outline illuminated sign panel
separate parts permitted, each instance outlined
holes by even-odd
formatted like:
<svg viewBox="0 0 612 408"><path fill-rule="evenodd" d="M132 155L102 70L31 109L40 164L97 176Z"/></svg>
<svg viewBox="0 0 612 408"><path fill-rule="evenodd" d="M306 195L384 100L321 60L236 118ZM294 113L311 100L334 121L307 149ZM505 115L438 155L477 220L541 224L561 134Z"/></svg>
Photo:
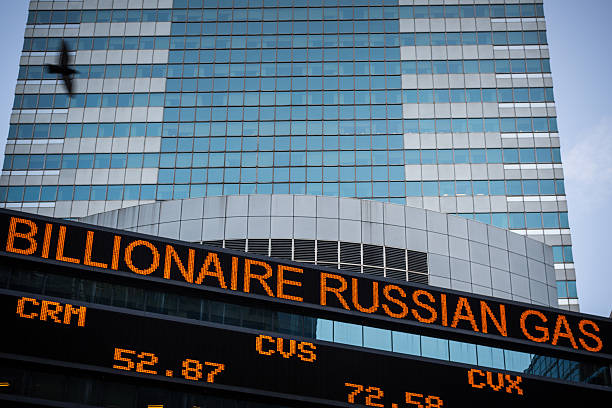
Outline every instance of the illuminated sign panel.
<svg viewBox="0 0 612 408"><path fill-rule="evenodd" d="M117 271L142 277L184 283L203 288L212 288L228 294L238 294L275 302L281 302L320 312L352 314L370 319L439 330L451 335L489 339L606 358L612 357L612 347L608 341L612 336L612 324L606 319L569 312L504 301L426 286L328 270L218 249L209 249L196 245L81 224L65 222L3 210L0 214L0 254L18 255L38 262L47 260L77 267L95 268L104 271Z"/></svg>
<svg viewBox="0 0 612 408"><path fill-rule="evenodd" d="M0 319L4 332L2 352L18 359L25 356L44 359L47 364L73 363L83 368L112 371L118 374L130 373L148 379L173 380L219 390L233 390L242 393L330 405L355 404L384 408L417 407L462 407L468 402L475 407L502 407L533 406L535 402L545 401L547 406L567 406L568 399L575 399L582 407L612 399L612 388L584 386L461 364L436 362L426 359L364 349L243 329L233 330L210 324L192 324L150 317L142 313L116 313L99 306L87 306L84 326L59 324L52 321L28 318L33 313L37 313L45 300L0 294Z"/></svg>

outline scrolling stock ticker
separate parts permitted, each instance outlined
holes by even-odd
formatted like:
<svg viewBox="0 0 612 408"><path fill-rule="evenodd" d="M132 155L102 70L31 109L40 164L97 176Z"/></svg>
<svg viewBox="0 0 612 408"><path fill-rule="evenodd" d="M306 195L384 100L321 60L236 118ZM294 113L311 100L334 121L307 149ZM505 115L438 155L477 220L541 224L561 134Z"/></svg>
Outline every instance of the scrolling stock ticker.
<svg viewBox="0 0 612 408"><path fill-rule="evenodd" d="M363 405L382 408L404 408L417 406L422 408L461 407L467 400L474 406L516 407L538 401L545 401L552 405L565 406L570 399L586 407L612 398L612 388L588 387L539 379L534 377L453 363L440 364L431 360L363 349L295 337L281 336L249 329L229 329L213 324L192 324L148 316L141 312L114 312L103 306L66 304L39 297L0 294L0 318L9 336L5 336L3 352L44 359L47 364L73 363L84 369L135 375L139 377L185 383L224 391L244 393L284 400L298 400L316 405Z"/></svg>
<svg viewBox="0 0 612 408"><path fill-rule="evenodd" d="M603 318L486 297L402 282L396 282L288 262L284 263L268 258L218 249L207 249L202 246L83 224L62 221L0 209L0 254L17 256L39 262L43 261L83 268L115 272L165 282L179 282L203 289L210 289L259 301L278 302L299 308L305 312L359 318L367 317L371 321L422 330L435 330L439 335L505 344L512 343L519 347L540 348L549 352L579 354L593 358L611 359L612 323Z"/></svg>

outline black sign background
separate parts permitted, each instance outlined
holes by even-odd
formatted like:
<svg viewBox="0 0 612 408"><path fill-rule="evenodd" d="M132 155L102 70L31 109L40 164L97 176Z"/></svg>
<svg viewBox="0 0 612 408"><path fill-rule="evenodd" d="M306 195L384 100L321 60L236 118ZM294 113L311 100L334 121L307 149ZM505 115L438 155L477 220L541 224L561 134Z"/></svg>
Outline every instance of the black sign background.
<svg viewBox="0 0 612 408"><path fill-rule="evenodd" d="M16 216L35 222L37 247L33 253L21 257L46 263L113 273L113 248L117 237L122 237L115 257L116 271L135 277L167 282L187 283L185 277L173 261L168 272L164 274L164 260L168 245L172 245L178 257L186 266L190 250L194 252L195 266L190 286L255 300L270 302L309 311L310 314L348 317L354 321L368 319L368 325L407 325L424 333L435 331L438 336L477 341L499 346L512 342L520 349L533 352L533 348L540 348L550 353L580 354L584 356L612 359L612 322L598 317L507 301L449 290L437 290L430 286L395 281L298 264L288 261L280 263L270 258L216 248L212 248L116 230L57 220L0 209L0 255L20 256L6 251L11 218ZM257 279L252 280L247 294L242 272L247 259L266 263L271 269L268 291ZM344 293L345 304L331 292L326 293L326 305L322 306L321 292L322 278L324 274L336 276L348 284ZM507 325L507 336L500 335L492 320L488 317L488 334L483 333L481 302L485 302L497 318L502 304L505 309ZM403 298L394 290L392 296L403 301L410 311L404 318L392 318L383 310L382 303L386 301L389 310L396 314L402 311L400 306L383 298L383 288L390 285L401 288L407 295ZM301 282L301 286L285 284L285 294L303 297L303 302L279 298L276 283L281 265L304 269L301 275L290 270L285 271L285 279ZM135 246L131 254L132 268L126 261L125 251L129 245L145 239L160 255L158 266L145 275L132 272L134 266L143 270L151 265L153 257L151 249L143 245ZM201 276L200 271L204 259L213 252L223 270L224 288L220 288L220 280L212 275ZM456 327L449 327L457 307L462 299L470 305L478 330L466 319L458 320ZM372 313L359 312L351 299L351 288L357 285L358 303L365 308L373 305L373 285L378 285L380 307ZM586 330L597 335L603 343L601 350L595 353L584 350L583 344L593 347L598 346L592 337L583 335L579 329L582 319L587 319L599 326L599 332L587 323ZM575 349L569 338L560 336L556 345L550 344L560 315L565 319L574 339ZM415 312L425 319L433 316L431 312L415 302L412 296L417 291L425 291L433 297L431 301L423 293L418 300L435 308L437 316L434 322L424 323L415 318ZM88 231L93 232L91 261L106 264L107 268L83 266ZM526 330L533 336L545 339L541 342L529 340L521 329L521 314L528 310L537 311L546 321L532 313L525 321ZM65 239L62 257L78 260L79 264L56 260L58 252L58 236L61 225L64 229ZM43 234L47 224L51 226L47 257L43 260ZM30 243L26 238L15 238L14 248L28 248ZM445 296L447 323L442 325L441 298ZM232 290L232 261L237 260L235 290ZM330 277L327 283L329 287L341 287L340 280ZM28 225L19 224L16 231L23 234L32 230ZM256 263L250 266L254 273L261 274L266 270ZM544 327L548 333L546 337L538 326ZM564 333L567 329L562 324L561 328ZM215 269L212 261L210 268Z"/></svg>
<svg viewBox="0 0 612 408"><path fill-rule="evenodd" d="M137 363L151 360L150 355L137 356L142 352L155 354L159 361L153 365L142 365L143 369L156 371L158 375L142 373L143 378L166 378L170 369L173 377L182 377L182 362L187 359L225 364L225 369L214 377L214 384L241 387L245 393L265 394L278 393L287 394L296 399L303 397L348 403L348 395L355 390L344 383L362 385L365 389L355 396L354 404L367 404L366 395L379 395L378 388L384 393L380 399L374 398L369 402L390 408L394 402L399 407L417 406L406 404L405 392L436 396L444 401L444 407L461 407L468 401L475 407L495 406L500 407L532 406L537 401L544 401L549 405L565 406L570 398L584 406L609 400L612 396L612 389L592 386L584 387L562 382L549 381L524 376L518 385L524 395L517 395L516 388L507 393L508 380L504 379L505 385L498 392L486 385L486 375L477 374L474 382L483 387L479 389L471 386L468 381L469 366L451 363L443 364L422 358L404 357L383 352L377 352L296 338L296 353L286 358L277 353L262 355L256 349L256 340L259 335L268 335L261 349L267 352L274 347L270 340L280 338L272 334L246 330L229 330L212 325L197 325L149 317L144 314L111 312L99 307L87 307L84 327L78 327L74 317L70 325L21 317L16 313L19 296L0 295L0 317L3 328L2 352L89 365L106 369L116 364L126 366L130 363L115 360L115 348L134 350L132 354L121 354ZM299 358L299 345L302 341L316 344L316 360L309 362ZM204 367L202 379L192 384L211 387L205 380L209 371ZM26 314L40 310L32 303L26 303L24 310ZM289 352L291 338L283 335L285 352ZM497 371L492 371L493 385L498 385ZM514 380L517 373L508 373ZM487 369L479 368L483 374Z"/></svg>

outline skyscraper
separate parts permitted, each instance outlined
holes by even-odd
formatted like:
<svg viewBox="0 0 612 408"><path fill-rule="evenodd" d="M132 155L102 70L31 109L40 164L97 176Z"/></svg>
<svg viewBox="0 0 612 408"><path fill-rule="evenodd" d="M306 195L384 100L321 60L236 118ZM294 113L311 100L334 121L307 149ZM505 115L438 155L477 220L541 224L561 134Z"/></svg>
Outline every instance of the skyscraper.
<svg viewBox="0 0 612 408"><path fill-rule="evenodd" d="M560 306L577 311L578 305L542 1L296 0L86 0L82 1L31 1L0 188L0 201L5 207L65 218L104 219L96 214L139 205L138 209L117 211L129 228L198 241L214 241L240 249L343 267L355 271L417 280L422 273L427 283L546 304L558 301ZM56 63L63 38L74 53L75 95L69 99L56 75L46 72L44 65ZM139 221L148 210L178 211L173 218ZM355 240L348 223L343 233L342 221L381 223L379 228L358 226ZM275 224L256 217L291 217L291 231L282 231L282 218ZM328 197L371 199L409 206L402 207ZM391 226L427 231L424 236L401 231L396 239ZM183 229L183 221L199 222L200 236ZM506 250L499 260L489 247L483 255L475 243ZM358 215L343 218L343 206L359 208ZM235 224L247 223L243 233L228 227L233 216ZM416 252L420 249L428 254L423 268ZM538 249L534 239L553 247L551 260L547 246ZM502 228L513 231L494 243ZM479 222L465 221L440 213L455 214ZM517 248L516 233L528 236ZM555 279L558 292L550 292Z"/></svg>

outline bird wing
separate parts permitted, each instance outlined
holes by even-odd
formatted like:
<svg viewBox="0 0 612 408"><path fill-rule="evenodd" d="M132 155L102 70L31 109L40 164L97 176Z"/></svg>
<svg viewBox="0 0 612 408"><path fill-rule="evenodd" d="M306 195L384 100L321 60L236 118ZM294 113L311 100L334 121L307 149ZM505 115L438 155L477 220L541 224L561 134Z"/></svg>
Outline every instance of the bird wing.
<svg viewBox="0 0 612 408"><path fill-rule="evenodd" d="M73 82L71 77L69 76L71 75L63 75L62 78L68 94L71 96L73 92Z"/></svg>
<svg viewBox="0 0 612 408"><path fill-rule="evenodd" d="M69 62L69 58L68 49L67 45L65 41L62 41L62 45L60 53L59 64L60 66L64 68L68 66Z"/></svg>
<svg viewBox="0 0 612 408"><path fill-rule="evenodd" d="M61 73L61 67L60 67L57 65L51 64L47 64L46 67L47 67L47 71L52 74L57 74Z"/></svg>

